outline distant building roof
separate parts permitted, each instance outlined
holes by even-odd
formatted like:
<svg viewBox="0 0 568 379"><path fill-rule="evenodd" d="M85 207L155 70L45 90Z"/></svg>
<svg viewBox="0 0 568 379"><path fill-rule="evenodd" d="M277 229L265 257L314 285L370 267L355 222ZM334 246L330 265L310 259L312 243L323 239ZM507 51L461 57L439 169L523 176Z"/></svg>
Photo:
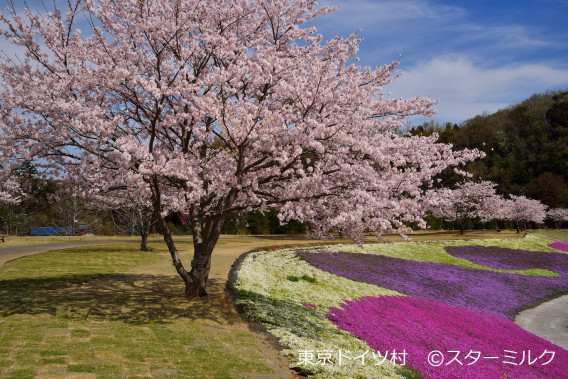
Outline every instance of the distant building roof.
<svg viewBox="0 0 568 379"><path fill-rule="evenodd" d="M67 235L74 235L72 227L57 227L53 226L51 227L31 227L31 234L34 236L44 236Z"/></svg>

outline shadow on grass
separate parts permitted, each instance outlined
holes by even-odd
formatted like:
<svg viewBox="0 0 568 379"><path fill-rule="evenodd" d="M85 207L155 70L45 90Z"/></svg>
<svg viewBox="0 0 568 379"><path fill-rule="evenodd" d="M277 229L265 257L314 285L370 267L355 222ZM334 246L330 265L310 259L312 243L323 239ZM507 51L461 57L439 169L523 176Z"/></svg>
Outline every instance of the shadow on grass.
<svg viewBox="0 0 568 379"><path fill-rule="evenodd" d="M269 325L277 326L286 330L286 331L301 337L314 338L314 336L324 336L327 329L325 325L320 322L314 321L314 316L317 313L315 309L290 301L275 299L255 292L242 290L237 290L235 294L239 300L239 307L247 319Z"/></svg>
<svg viewBox="0 0 568 379"><path fill-rule="evenodd" d="M15 314L36 314L47 313L67 318L99 320L110 319L135 323L158 322L167 322L176 318L207 319L225 324L229 324L240 321L240 317L236 311L233 302L224 292L224 282L213 279L209 280L208 289L212 300L208 303L204 303L199 300L188 301L183 295L183 285L180 279L174 276L133 274L97 274L93 275L68 275L53 277L27 279L23 278L0 280L0 316L4 317Z"/></svg>

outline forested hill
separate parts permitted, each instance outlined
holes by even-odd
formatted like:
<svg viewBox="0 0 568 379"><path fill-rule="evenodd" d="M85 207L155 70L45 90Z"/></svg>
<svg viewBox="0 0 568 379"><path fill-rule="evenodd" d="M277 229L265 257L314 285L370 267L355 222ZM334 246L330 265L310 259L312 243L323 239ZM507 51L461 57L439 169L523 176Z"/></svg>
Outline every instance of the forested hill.
<svg viewBox="0 0 568 379"><path fill-rule="evenodd" d="M458 149L466 147L482 149L487 154L486 158L470 164L467 170L478 177L498 183L499 190L507 194L523 194L539 200L551 207L568 207L568 91L534 95L521 103L491 114L479 115L459 125L448 124L444 126L431 122L412 129L410 134L430 134L435 131L439 133L441 142L450 142Z"/></svg>

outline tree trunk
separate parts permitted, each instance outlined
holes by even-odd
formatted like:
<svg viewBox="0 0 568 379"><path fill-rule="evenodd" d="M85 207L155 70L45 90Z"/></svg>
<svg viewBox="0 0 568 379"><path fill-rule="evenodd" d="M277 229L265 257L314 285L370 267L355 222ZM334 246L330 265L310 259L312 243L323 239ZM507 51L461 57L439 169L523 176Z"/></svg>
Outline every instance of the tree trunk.
<svg viewBox="0 0 568 379"><path fill-rule="evenodd" d="M185 284L185 296L189 299L200 297L202 301L208 301L209 297L206 289L211 265L211 255L220 235L222 225L224 218L220 217L204 231L199 222L192 222L192 226L194 251L194 256L191 262L191 269L188 274L181 261L170 232L167 228L166 221L162 216L158 217L160 225L162 229L163 236L171 256L173 264Z"/></svg>
<svg viewBox="0 0 568 379"><path fill-rule="evenodd" d="M237 192L233 189L225 199L219 202L216 208L220 213L214 217L205 217L199 207L192 208L189 214L192 232L194 249L194 256L191 262L191 269L188 274L181 261L170 232L169 231L165 219L161 213L162 207L161 202L160 189L157 177L153 177L151 183L153 191L153 207L154 215L162 230L163 236L171 256L173 264L185 284L185 296L189 299L200 297L203 301L208 301L209 297L206 289L211 265L211 255L221 233L222 226L226 217L222 210L229 208L236 197Z"/></svg>
<svg viewBox="0 0 568 379"><path fill-rule="evenodd" d="M190 299L199 297L206 302L209 298L206 288L211 265L211 261L212 249L208 248L207 244L198 244L194 243L194 256L191 265L191 270L189 274L191 278L191 283L186 283L185 292L186 297Z"/></svg>
<svg viewBox="0 0 568 379"><path fill-rule="evenodd" d="M168 227L165 218L161 215L162 209L160 187L156 176L154 176L150 184L152 188L152 195L153 211L156 223L158 223L162 231L163 237L172 259L172 263L176 269L176 270L185 283L186 289L186 295L187 293L187 287L191 284L192 280L189 274L184 267L182 263Z"/></svg>
<svg viewBox="0 0 568 379"><path fill-rule="evenodd" d="M192 228L194 251L194 256L191 265L191 270L189 274L191 278L191 282L186 284L186 297L191 298L199 297L206 302L209 298L206 288L211 265L211 255L220 235L224 217L219 217L214 221L203 224L197 220L195 213L192 222Z"/></svg>
<svg viewBox="0 0 568 379"><path fill-rule="evenodd" d="M141 233L141 249L142 251L146 251L148 249L147 244L148 234L146 233Z"/></svg>
<svg viewBox="0 0 568 379"><path fill-rule="evenodd" d="M459 225L460 235L463 235L465 231L465 229L466 221L459 221Z"/></svg>
<svg viewBox="0 0 568 379"><path fill-rule="evenodd" d="M161 227L164 240L167 246L172 259L172 262L178 273L183 280L187 289L192 280L189 274L184 267L180 259L179 254L176 248L170 232L167 227L167 224L165 220L160 214L158 209L156 213L156 217Z"/></svg>

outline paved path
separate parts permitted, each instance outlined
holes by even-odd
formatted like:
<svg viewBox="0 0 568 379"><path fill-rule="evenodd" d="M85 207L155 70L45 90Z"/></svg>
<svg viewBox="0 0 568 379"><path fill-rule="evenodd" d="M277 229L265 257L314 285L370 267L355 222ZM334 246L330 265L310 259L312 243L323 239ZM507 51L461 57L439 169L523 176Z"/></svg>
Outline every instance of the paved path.
<svg viewBox="0 0 568 379"><path fill-rule="evenodd" d="M566 295L542 304L532 309L526 310L517 315L515 322L524 329L553 343L567 350L568 350L568 295Z"/></svg>

